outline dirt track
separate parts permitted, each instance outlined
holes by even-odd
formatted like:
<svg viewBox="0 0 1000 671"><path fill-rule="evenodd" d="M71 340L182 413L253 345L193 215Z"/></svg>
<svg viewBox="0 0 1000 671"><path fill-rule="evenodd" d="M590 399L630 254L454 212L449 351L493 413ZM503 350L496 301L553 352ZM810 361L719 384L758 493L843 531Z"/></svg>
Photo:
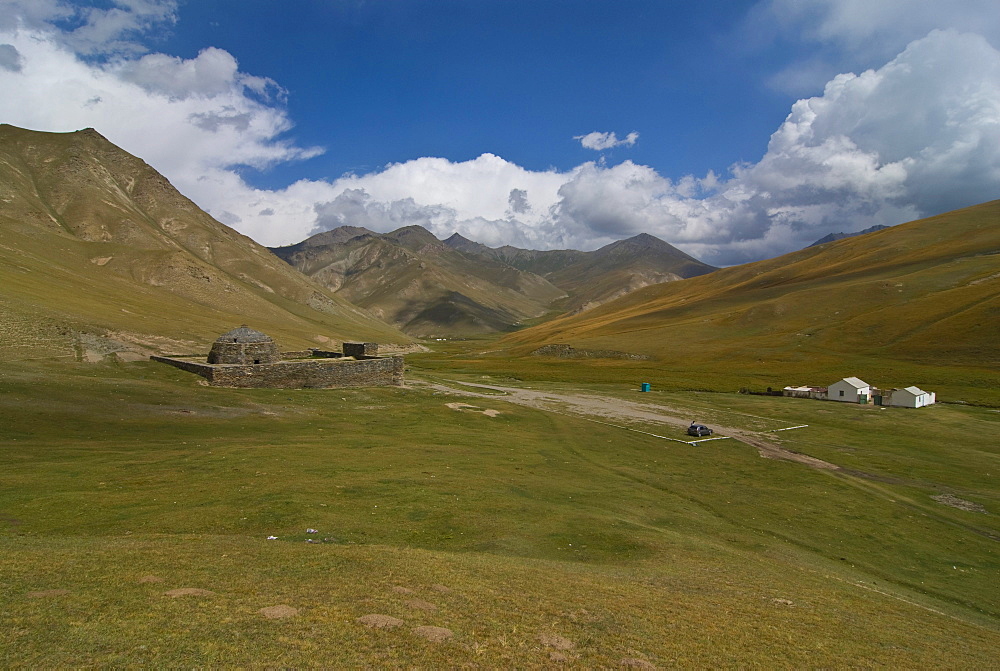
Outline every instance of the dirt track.
<svg viewBox="0 0 1000 671"><path fill-rule="evenodd" d="M683 430L690 424L690 419L679 416L680 411L667 407L599 395L560 393L464 382L451 383L466 388L462 388L436 383L412 381L416 384L424 384L433 389L448 393L511 403L549 412L574 415L589 419L596 418L606 422L620 421L626 423L633 421L668 424ZM803 464L817 469L840 470L837 465L786 449L777 444L769 434L727 427L715 427L717 437L726 436L755 447L762 458L786 460ZM504 396L476 392L466 387L502 392ZM679 439L669 438L681 442L694 442Z"/></svg>

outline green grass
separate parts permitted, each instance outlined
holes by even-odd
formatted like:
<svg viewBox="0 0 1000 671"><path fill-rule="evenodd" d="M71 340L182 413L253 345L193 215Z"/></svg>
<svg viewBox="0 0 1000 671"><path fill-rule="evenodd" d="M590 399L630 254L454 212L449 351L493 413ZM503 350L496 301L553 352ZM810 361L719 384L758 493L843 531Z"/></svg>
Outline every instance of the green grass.
<svg viewBox="0 0 1000 671"><path fill-rule="evenodd" d="M553 662L538 636L555 633L575 642L567 660L582 666L618 666L622 659L644 659L658 666L988 666L1000 639L997 572L996 412L981 408L940 406L919 411L875 410L838 404L720 394L636 393L631 385L532 383L531 387L594 392L676 408L709 422L756 429L807 423L810 429L780 434L783 444L865 474L832 473L758 457L754 449L731 440L688 446L580 419L509 405L499 396L475 400L418 387L351 390L238 390L204 387L196 377L157 363L120 365L7 365L0 372L0 564L1 660L7 666L129 665L386 666L536 666ZM368 612L400 617L406 624L392 631L372 631L354 621ZM984 505L989 515L942 506L929 497L944 492ZM446 626L456 634L446 643L431 644L411 632L418 625ZM256 611L278 603L299 608L299 617L267 621ZM179 587L209 588L215 596L171 598L162 592ZM498 418L449 409L457 401L502 411ZM958 429L967 431L968 441L933 441ZM435 612L406 606L414 597L435 604ZM32 599L30 592L66 589L65 595ZM150 573L165 582L140 583Z"/></svg>
<svg viewBox="0 0 1000 671"><path fill-rule="evenodd" d="M687 280L654 285L583 313L560 317L511 334L493 346L504 354L447 361L470 370L497 371L518 369L535 378L605 382L631 374L661 380L671 388L723 391L801 384L824 386L851 375L883 388L914 386L937 392L939 399L1000 407L1000 351L995 330L1000 307L1000 280L996 251L1000 245L1000 201L995 201L758 262L728 268ZM560 342L584 349L611 349L651 355L651 362L594 362L538 361L527 355L541 346Z"/></svg>

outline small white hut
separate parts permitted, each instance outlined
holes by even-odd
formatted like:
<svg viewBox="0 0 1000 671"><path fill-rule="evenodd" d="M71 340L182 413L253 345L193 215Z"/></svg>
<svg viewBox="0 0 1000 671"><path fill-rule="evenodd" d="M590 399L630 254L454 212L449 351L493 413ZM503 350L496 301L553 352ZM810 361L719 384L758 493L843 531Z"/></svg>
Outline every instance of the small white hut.
<svg viewBox="0 0 1000 671"><path fill-rule="evenodd" d="M856 377L847 377L829 386L827 396L828 400L844 402L867 404L872 397L871 386L865 382Z"/></svg>
<svg viewBox="0 0 1000 671"><path fill-rule="evenodd" d="M887 405L900 407L919 408L936 403L936 394L933 392L927 392L915 386L911 386L903 389L894 389L890 391L888 402L883 401L883 405Z"/></svg>

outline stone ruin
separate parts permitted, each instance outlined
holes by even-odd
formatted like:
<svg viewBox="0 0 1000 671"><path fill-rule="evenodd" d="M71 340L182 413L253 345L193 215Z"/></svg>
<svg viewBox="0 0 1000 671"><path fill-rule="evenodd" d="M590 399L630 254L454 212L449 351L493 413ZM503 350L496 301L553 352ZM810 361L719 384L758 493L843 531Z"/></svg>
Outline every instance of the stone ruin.
<svg viewBox="0 0 1000 671"><path fill-rule="evenodd" d="M267 335L243 325L224 334L215 341L207 358L209 364L269 364L278 362L282 359L282 355L276 343Z"/></svg>
<svg viewBox="0 0 1000 671"><path fill-rule="evenodd" d="M207 358L184 356L151 356L152 360L167 364L202 376L213 386L256 388L323 388L402 385L404 364L402 355L379 356L377 343L359 343L345 342L341 352L314 349L292 352L281 352L277 344L267 335L243 325L220 336L213 344Z"/></svg>

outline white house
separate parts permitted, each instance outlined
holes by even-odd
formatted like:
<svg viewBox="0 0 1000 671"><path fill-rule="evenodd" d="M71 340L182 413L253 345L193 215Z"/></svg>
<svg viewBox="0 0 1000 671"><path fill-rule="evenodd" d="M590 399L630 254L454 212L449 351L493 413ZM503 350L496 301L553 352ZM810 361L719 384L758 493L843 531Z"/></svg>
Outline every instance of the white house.
<svg viewBox="0 0 1000 671"><path fill-rule="evenodd" d="M903 389L892 389L889 395L888 404L883 399L883 405L888 405L902 407L918 408L936 403L936 394L933 392L926 392L915 386L911 386Z"/></svg>
<svg viewBox="0 0 1000 671"><path fill-rule="evenodd" d="M855 377L847 377L829 386L827 396L828 400L844 402L867 404L872 397L871 386L867 383Z"/></svg>

